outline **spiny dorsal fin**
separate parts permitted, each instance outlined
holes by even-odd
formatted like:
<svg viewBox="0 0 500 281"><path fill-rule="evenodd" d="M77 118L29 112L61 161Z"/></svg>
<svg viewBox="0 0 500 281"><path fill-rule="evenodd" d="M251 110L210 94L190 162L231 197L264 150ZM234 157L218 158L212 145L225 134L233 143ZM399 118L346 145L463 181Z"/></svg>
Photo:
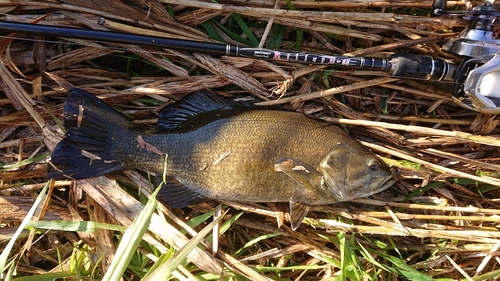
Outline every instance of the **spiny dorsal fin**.
<svg viewBox="0 0 500 281"><path fill-rule="evenodd" d="M259 108L248 102L239 102L203 92L196 92L186 96L179 101L162 109L159 114L159 119L156 128L158 131L179 130L179 129L188 130L196 128L214 120L233 115L242 111Z"/></svg>

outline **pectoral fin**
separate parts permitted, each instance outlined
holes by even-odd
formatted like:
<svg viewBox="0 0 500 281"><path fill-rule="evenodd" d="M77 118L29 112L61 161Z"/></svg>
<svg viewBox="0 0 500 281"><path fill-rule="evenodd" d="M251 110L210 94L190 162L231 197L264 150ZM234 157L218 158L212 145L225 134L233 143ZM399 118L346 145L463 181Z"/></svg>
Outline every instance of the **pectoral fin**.
<svg viewBox="0 0 500 281"><path fill-rule="evenodd" d="M302 203L291 201L290 202L290 218L291 226L294 231L299 227L301 223L308 213L310 208L309 206Z"/></svg>
<svg viewBox="0 0 500 281"><path fill-rule="evenodd" d="M321 185L322 179L322 174L313 167L297 159L291 158L280 158L275 166L274 170L285 173L288 176L304 187L311 189L313 189Z"/></svg>

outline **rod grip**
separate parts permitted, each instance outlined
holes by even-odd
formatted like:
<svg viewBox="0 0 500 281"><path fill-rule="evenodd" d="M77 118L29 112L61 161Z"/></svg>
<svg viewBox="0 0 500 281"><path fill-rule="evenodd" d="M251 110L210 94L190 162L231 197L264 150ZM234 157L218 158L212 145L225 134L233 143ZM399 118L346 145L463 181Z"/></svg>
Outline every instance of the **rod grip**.
<svg viewBox="0 0 500 281"><path fill-rule="evenodd" d="M391 75L394 77L400 77L417 79L428 80L433 80L442 81L440 80L454 81L456 73L456 66L452 63L440 58L434 58L430 56L423 56L405 53L398 53L391 56L390 60L391 66Z"/></svg>

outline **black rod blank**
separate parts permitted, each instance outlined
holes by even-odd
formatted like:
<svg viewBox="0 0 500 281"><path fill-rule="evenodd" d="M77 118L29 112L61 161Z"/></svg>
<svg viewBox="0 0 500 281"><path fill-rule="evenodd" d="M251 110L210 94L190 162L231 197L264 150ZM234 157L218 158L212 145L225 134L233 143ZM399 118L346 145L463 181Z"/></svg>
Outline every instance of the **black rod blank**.
<svg viewBox="0 0 500 281"><path fill-rule="evenodd" d="M0 21L0 31L12 32L47 36L85 39L99 41L148 46L162 48L219 55L223 55L280 61L319 64L353 68L377 70L389 72L394 77L398 77L422 80L449 81L455 81L457 65L443 59L409 54L395 54L388 59L384 58L362 57L352 57L333 55L265 49L219 43L211 43L151 36L128 34L114 32L34 24ZM105 19L100 19L98 23L103 23Z"/></svg>
<svg viewBox="0 0 500 281"><path fill-rule="evenodd" d="M273 50L261 48L255 48L219 43L209 43L178 39L140 35L126 34L108 31L102 31L46 25L21 23L4 21L0 21L0 31L14 32L19 33L68 38L75 38L99 41L148 46L152 47L204 53L219 55L236 56L251 58L304 63L323 64L346 67L388 71L391 69L391 64L388 59L382 58L352 57L288 51L282 50Z"/></svg>
<svg viewBox="0 0 500 281"><path fill-rule="evenodd" d="M235 55L234 50L228 51L226 44L212 43L208 43L192 41L140 35L136 35L105 31L84 29L45 25L0 21L0 30L19 33L57 37L85 39L90 40L128 44L149 46L154 47L207 53L221 55Z"/></svg>

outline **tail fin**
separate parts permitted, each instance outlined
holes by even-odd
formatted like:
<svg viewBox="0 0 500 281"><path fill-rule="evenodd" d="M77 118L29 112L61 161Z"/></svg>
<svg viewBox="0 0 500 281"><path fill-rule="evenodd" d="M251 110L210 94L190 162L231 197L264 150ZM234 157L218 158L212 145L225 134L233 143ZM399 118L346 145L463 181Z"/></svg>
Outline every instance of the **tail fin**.
<svg viewBox="0 0 500 281"><path fill-rule="evenodd" d="M64 105L63 122L66 129L66 133L65 137L56 147L52 153L49 168L48 177L55 179L64 179L68 178L77 179L94 177L106 174L110 172L122 169L123 164L112 156L109 148L114 140L110 134L111 130L126 130L130 123L126 117L120 113L114 110L99 99L93 95L81 89L73 88L69 93Z"/></svg>

